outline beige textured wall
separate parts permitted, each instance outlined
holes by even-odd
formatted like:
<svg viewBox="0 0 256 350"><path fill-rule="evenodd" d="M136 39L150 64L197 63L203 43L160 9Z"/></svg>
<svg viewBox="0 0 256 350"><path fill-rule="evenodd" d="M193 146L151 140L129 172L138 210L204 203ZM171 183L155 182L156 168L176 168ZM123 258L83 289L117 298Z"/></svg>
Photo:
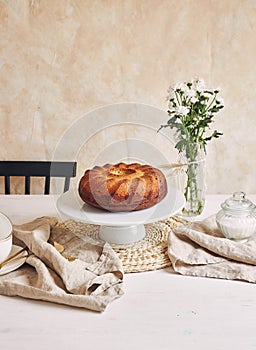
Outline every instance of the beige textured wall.
<svg viewBox="0 0 256 350"><path fill-rule="evenodd" d="M256 164L254 160L256 123L255 109L256 103L256 79L255 73L256 51L256 0L101 0L0 0L0 134L1 142L0 159L52 159L55 155L57 145L70 128L75 125L84 114L104 105L122 102L136 102L167 110L166 93L169 84L199 76L206 80L208 85L221 87L226 106L217 119L214 126L225 133L223 137L208 145L207 174L208 193L228 193L240 189L256 194ZM133 137L134 130L130 125L126 131L116 126L95 134L88 145L82 145L77 152L80 172L83 167L95 160L103 148L127 135ZM140 132L136 128L135 138L147 139L146 127ZM156 136L157 142L161 145L161 136ZM154 133L150 130L150 140L154 139ZM96 125L95 131L101 127Z"/></svg>

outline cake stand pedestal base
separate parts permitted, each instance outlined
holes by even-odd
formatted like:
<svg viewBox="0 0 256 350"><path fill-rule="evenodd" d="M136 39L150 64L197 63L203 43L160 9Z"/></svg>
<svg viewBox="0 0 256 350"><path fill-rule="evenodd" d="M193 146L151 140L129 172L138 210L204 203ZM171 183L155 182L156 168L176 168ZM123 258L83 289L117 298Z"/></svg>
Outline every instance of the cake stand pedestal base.
<svg viewBox="0 0 256 350"><path fill-rule="evenodd" d="M140 241L140 240L145 239L144 238L146 234L145 230L145 226L142 224L138 224L140 225L118 226L109 226L103 225L100 227L99 238L102 240L107 242L111 244L128 244Z"/></svg>

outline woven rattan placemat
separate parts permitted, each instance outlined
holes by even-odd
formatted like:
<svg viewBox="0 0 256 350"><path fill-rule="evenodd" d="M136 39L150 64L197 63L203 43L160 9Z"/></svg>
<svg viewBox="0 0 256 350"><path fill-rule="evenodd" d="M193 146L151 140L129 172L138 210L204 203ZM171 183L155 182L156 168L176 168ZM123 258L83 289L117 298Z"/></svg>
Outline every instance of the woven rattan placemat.
<svg viewBox="0 0 256 350"><path fill-rule="evenodd" d="M135 243L127 245L112 245L113 249L122 261L123 267L125 273L149 271L151 270L155 270L167 267L171 265L167 252L167 240L169 229L173 227L177 227L180 223L179 219L175 217L159 222L145 225L146 235L144 239ZM88 224L73 220L68 220L58 225L72 231L76 235L85 239L92 239L96 242L99 241L99 230L100 226Z"/></svg>

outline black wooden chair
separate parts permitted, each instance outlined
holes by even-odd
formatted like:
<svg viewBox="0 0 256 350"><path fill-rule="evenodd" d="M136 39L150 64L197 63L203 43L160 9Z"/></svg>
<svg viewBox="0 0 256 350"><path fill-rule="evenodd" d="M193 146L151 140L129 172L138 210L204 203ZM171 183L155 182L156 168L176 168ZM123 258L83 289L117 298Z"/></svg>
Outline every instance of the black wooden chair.
<svg viewBox="0 0 256 350"><path fill-rule="evenodd" d="M69 189L71 177L76 177L76 169L77 163L75 162L44 161L0 161L0 176L4 177L5 194L10 194L10 178L13 176L19 176L25 178L25 194L30 194L31 177L42 177L45 179L44 188L44 194L50 194L50 188L51 178L56 177L60 177L65 178L64 189L64 193Z"/></svg>

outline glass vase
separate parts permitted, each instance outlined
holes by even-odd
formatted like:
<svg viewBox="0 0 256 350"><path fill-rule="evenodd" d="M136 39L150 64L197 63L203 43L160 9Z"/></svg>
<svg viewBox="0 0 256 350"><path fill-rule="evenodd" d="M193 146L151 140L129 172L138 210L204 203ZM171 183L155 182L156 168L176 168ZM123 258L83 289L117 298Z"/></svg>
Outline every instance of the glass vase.
<svg viewBox="0 0 256 350"><path fill-rule="evenodd" d="M185 165L183 168L185 173L183 186L186 202L185 206L182 211L182 215L186 217L193 217L201 214L203 210L205 201L205 188L206 190L205 181L205 153L204 149L202 145L197 143L189 143L186 147L184 151L180 155L180 162Z"/></svg>

